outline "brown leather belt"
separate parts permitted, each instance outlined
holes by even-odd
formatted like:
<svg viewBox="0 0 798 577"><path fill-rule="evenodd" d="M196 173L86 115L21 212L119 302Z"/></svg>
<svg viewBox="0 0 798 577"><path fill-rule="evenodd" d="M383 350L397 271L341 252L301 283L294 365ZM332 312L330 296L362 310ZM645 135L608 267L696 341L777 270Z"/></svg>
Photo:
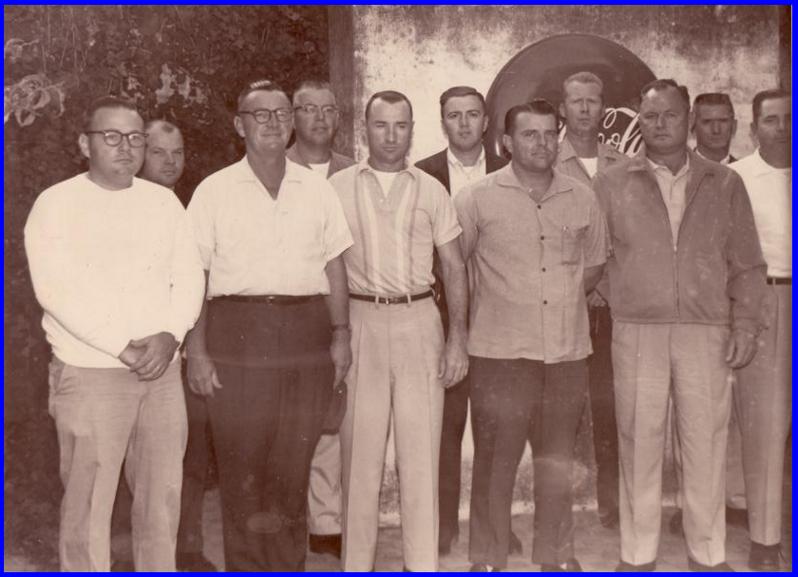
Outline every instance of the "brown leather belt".
<svg viewBox="0 0 798 577"><path fill-rule="evenodd" d="M767 277L767 284L772 285L791 285L792 281L791 277Z"/></svg>
<svg viewBox="0 0 798 577"><path fill-rule="evenodd" d="M239 295L222 295L211 299L216 300L237 302L259 304L264 304L282 306L295 305L307 303L322 298L322 295L306 295L302 296L286 295Z"/></svg>
<svg viewBox="0 0 798 577"><path fill-rule="evenodd" d="M392 297L386 297L375 295L363 295L350 293L350 298L363 301L370 302L377 304L409 304L410 302L428 298L433 296L433 291L430 290L423 293L412 295L407 295Z"/></svg>

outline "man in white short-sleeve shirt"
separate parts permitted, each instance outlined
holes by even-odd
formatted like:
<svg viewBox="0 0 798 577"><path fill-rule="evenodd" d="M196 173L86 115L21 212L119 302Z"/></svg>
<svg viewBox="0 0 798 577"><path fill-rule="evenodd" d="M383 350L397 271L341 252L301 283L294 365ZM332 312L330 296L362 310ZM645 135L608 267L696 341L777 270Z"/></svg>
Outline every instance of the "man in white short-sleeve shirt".
<svg viewBox="0 0 798 577"><path fill-rule="evenodd" d="M247 145L243 159L207 177L198 187L189 206L204 267L208 276L206 306L187 342L189 387L196 393L207 395L219 470L225 538L225 569L229 571L303 571L307 544L306 503L310 464L334 387L342 379L350 363L347 281L342 253L353 243L339 200L324 177L286 159L285 148L293 128L293 109L284 91L268 80L250 83L239 96L234 128Z"/></svg>

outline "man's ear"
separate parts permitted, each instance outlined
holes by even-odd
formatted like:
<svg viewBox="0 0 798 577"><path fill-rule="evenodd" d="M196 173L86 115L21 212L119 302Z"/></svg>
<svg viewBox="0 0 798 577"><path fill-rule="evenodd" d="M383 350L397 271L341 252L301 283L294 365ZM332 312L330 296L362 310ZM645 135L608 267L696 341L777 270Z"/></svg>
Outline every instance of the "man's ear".
<svg viewBox="0 0 798 577"><path fill-rule="evenodd" d="M88 135L81 133L79 136L78 143L80 150L84 157L90 158L89 138Z"/></svg>
<svg viewBox="0 0 798 577"><path fill-rule="evenodd" d="M507 134L503 134L505 135L502 135L502 142L506 150L512 155L513 155L513 151L512 140L511 136Z"/></svg>
<svg viewBox="0 0 798 577"><path fill-rule="evenodd" d="M243 123L240 116L236 115L234 118L234 126L237 133L241 138L245 138L244 126L243 128Z"/></svg>
<svg viewBox="0 0 798 577"><path fill-rule="evenodd" d="M732 126L730 135L732 139L735 137L738 125L737 120L738 119L733 119L732 122Z"/></svg>
<svg viewBox="0 0 798 577"><path fill-rule="evenodd" d="M694 108L689 111L688 118L688 125L691 133L695 133L695 125L697 120Z"/></svg>
<svg viewBox="0 0 798 577"><path fill-rule="evenodd" d="M751 122L750 127L750 137L755 147L759 147L759 143L757 135L757 129L756 124L755 122Z"/></svg>
<svg viewBox="0 0 798 577"><path fill-rule="evenodd" d="M489 118L487 114L483 114L482 133L483 134L485 133L488 127L489 122Z"/></svg>

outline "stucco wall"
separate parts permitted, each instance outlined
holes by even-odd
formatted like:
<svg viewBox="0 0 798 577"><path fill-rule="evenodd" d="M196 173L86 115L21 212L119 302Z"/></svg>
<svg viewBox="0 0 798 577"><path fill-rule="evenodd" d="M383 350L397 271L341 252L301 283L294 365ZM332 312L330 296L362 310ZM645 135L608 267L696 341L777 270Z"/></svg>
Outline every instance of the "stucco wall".
<svg viewBox="0 0 798 577"><path fill-rule="evenodd" d="M361 158L366 149L363 137L363 108L369 95L378 90L392 88L405 92L413 103L416 121L414 143L410 156L413 162L446 146L440 127L438 97L447 87L458 84L470 84L485 93L504 64L522 48L553 35L572 33L596 34L620 44L638 56L659 77L672 77L687 85L692 95L709 91L728 91L738 112L739 126L731 151L737 156L749 153L754 148L749 137L750 101L756 91L777 85L786 72L780 62L780 8L763 6L472 6L352 6L353 57L351 72L333 76L333 81L346 86L353 96L353 124L343 129L353 131L354 152ZM335 35L331 37L331 56L335 58Z"/></svg>
<svg viewBox="0 0 798 577"><path fill-rule="evenodd" d="M754 148L749 136L751 97L758 91L789 80L789 62L785 62L788 13L785 9L761 6L661 6L358 6L350 7L331 7L331 79L338 94L344 97L344 122L338 139L343 148L360 159L368 154L364 136L364 106L369 96L378 90L395 89L404 92L414 105L414 143L409 155L412 162L440 150L447 144L441 131L438 98L447 87L462 84L472 85L486 94L500 69L523 48L551 36L572 33L592 34L614 41L638 56L659 77L673 77L688 87L692 96L701 92L720 91L729 93L735 106L739 127L731 149L736 156L748 154ZM588 423L585 418L579 436L576 467L577 503L594 507L595 470ZM394 520L397 506L393 451L389 448L382 504L383 513ZM529 508L532 496L532 472L528 448L516 484L516 508ZM473 447L469 430L463 446L463 493L460 512L467 512ZM673 489L672 475L666 472L666 489Z"/></svg>

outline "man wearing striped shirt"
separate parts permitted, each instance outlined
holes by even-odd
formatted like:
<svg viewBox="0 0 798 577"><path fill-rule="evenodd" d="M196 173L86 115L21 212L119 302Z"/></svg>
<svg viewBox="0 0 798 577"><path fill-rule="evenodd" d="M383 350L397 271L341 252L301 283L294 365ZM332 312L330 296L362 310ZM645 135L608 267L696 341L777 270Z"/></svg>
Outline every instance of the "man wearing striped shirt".
<svg viewBox="0 0 798 577"><path fill-rule="evenodd" d="M379 497L389 424L393 421L401 494L402 537L405 568L411 571L437 571L438 562L438 470L444 389L462 380L466 373L468 361L465 348L467 292L466 275L457 240L461 232L451 199L439 181L405 162L412 136L412 107L405 95L390 90L373 94L366 107L366 118L369 159L334 175L330 181L338 191L355 243L344 255L349 281L353 362L346 379L349 389L347 412L340 430L343 462L343 540L342 567L344 571L370 571L374 566L378 525ZM449 309L449 335L445 345L439 313L431 296L433 248L437 249L441 262Z"/></svg>

